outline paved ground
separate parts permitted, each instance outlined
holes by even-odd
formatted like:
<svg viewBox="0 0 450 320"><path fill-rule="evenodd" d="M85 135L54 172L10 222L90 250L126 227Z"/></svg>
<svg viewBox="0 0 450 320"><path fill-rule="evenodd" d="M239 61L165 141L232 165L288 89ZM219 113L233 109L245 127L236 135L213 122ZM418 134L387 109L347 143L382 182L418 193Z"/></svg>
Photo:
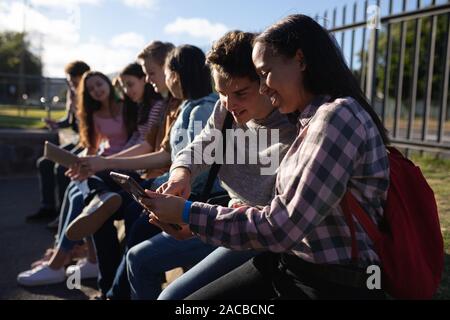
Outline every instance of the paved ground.
<svg viewBox="0 0 450 320"><path fill-rule="evenodd" d="M83 281L81 290L68 290L65 284L44 286L35 288L24 288L17 285L16 277L19 272L29 269L30 263L38 259L53 242L53 232L46 228L46 223L37 223L31 224L25 223L25 216L35 211L39 203L38 182L37 177L21 177L17 178L0 178L0 299L31 299L42 300L65 299L88 299L97 293L95 289L96 285L95 280Z"/></svg>

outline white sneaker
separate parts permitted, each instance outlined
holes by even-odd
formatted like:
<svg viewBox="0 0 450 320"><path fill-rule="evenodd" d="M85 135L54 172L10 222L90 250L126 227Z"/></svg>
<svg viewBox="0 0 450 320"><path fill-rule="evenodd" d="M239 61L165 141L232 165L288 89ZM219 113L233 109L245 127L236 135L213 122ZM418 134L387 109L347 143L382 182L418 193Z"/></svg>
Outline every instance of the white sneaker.
<svg viewBox="0 0 450 320"><path fill-rule="evenodd" d="M81 214L70 223L66 230L66 236L73 241L77 241L93 234L118 210L122 202L122 198L119 194L112 192L106 192L95 196L91 201L83 210Z"/></svg>
<svg viewBox="0 0 450 320"><path fill-rule="evenodd" d="M81 279L97 278L99 272L97 263L93 263L89 262L87 258L86 258L79 260L76 265L72 265L67 268L66 271L66 276L68 277L75 273L76 272L80 272L80 275Z"/></svg>
<svg viewBox="0 0 450 320"><path fill-rule="evenodd" d="M65 275L64 268L58 269L53 269L48 266L48 263L44 263L34 268L24 272L20 273L17 277L17 281L20 285L27 286L35 286L53 284L60 283L65 281Z"/></svg>

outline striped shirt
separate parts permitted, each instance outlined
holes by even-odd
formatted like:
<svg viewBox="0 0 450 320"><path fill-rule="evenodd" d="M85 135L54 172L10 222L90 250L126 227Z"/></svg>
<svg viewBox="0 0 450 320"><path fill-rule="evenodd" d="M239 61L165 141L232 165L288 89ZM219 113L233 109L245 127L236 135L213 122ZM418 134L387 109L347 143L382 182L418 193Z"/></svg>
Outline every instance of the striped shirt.
<svg viewBox="0 0 450 320"><path fill-rule="evenodd" d="M190 215L190 229L205 241L212 244L225 246L236 250L257 249L290 253L312 263L331 264L351 264L351 239L350 232L340 207L340 202L348 187L377 225L383 215L383 206L386 199L389 182L389 168L386 150L378 130L370 116L353 98L342 98L329 102L329 97L319 96L300 113L298 120L298 135L279 167L276 183L276 195L271 204L260 210L248 207L234 209L193 202ZM379 262L379 258L375 252L371 241L354 217L359 254L359 263L362 267Z"/></svg>
<svg viewBox="0 0 450 320"><path fill-rule="evenodd" d="M148 133L154 126L158 126L161 119L161 116L164 111L166 105L163 100L159 100L154 103L149 112L148 116L147 121L142 124L138 124L137 129L132 135L129 139L124 149L127 149L133 146L141 143L145 141Z"/></svg>

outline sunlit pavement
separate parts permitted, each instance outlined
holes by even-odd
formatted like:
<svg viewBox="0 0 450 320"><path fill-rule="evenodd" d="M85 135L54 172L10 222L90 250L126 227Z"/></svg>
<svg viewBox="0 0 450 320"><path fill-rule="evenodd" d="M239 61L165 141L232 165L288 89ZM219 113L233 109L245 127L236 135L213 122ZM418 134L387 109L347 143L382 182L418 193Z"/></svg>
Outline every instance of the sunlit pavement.
<svg viewBox="0 0 450 320"><path fill-rule="evenodd" d="M16 282L16 277L19 272L29 269L31 262L39 259L47 248L53 244L54 231L47 229L46 222L38 223L25 223L25 216L36 211L39 203L38 178L33 176L28 177L0 178L0 299L25 299L42 300L65 299L89 299L97 294L95 280L83 281L81 290L69 290L65 283L31 288L20 287Z"/></svg>

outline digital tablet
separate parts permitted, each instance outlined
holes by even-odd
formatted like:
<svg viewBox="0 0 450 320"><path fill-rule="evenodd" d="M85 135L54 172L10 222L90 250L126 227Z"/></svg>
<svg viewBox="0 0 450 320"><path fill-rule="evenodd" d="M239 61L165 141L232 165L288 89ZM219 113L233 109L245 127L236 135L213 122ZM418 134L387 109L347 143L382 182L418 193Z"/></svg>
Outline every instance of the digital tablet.
<svg viewBox="0 0 450 320"><path fill-rule="evenodd" d="M77 163L79 158L75 155L64 149L63 149L56 145L48 141L45 142L44 152L44 156L45 158L61 165L64 167L68 168L73 165Z"/></svg>

